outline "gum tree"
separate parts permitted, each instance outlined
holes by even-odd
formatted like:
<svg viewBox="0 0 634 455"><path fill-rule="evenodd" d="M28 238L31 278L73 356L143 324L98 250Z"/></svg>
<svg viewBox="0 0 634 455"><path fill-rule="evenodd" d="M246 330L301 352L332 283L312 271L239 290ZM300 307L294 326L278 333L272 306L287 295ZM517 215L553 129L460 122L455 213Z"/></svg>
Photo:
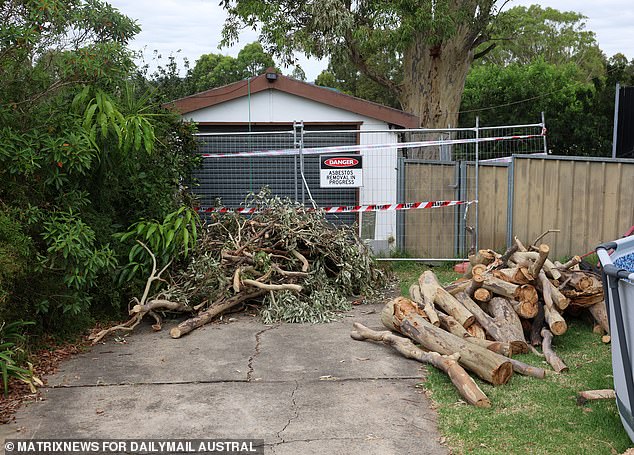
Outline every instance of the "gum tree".
<svg viewBox="0 0 634 455"><path fill-rule="evenodd" d="M465 79L473 60L490 51L490 46L475 52L484 43L488 41L488 27L497 10L496 2L491 0L391 0L313 0L308 2L297 0L280 2L276 0L223 0L222 5L229 13L223 32L225 45L237 41L239 30L245 27L259 27L261 41L269 50L287 61L293 61L293 53L297 51L320 58L343 54L360 72L394 95L404 110L418 116L423 127L444 127L457 124L459 107ZM402 69L395 77L385 69L385 62L391 60L401 61Z"/></svg>

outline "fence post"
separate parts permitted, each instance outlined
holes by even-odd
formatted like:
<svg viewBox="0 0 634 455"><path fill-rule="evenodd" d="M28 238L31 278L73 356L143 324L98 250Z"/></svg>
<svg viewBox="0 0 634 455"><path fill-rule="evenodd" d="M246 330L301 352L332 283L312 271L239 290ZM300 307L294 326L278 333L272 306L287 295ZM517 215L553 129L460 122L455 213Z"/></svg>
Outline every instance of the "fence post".
<svg viewBox="0 0 634 455"><path fill-rule="evenodd" d="M507 201L507 235L506 244L507 248L510 248L513 242L513 221L514 199L514 168L515 158L512 154L511 160L508 166L507 176L508 180Z"/></svg>
<svg viewBox="0 0 634 455"><path fill-rule="evenodd" d="M612 154L612 158L616 158L617 147L618 135L618 123L619 111L620 91L621 85L620 87L620 82L616 82L615 101L614 117L613 126L613 135Z"/></svg>
<svg viewBox="0 0 634 455"><path fill-rule="evenodd" d="M298 169L297 154L294 154L293 158L294 166L294 200L296 204L298 201ZM297 136L298 130L298 125L295 120L293 123L293 147L298 149L299 143Z"/></svg>
<svg viewBox="0 0 634 455"><path fill-rule="evenodd" d="M474 230L475 240L475 247L476 253L479 249L479 116L476 116L475 131L476 140L475 145L475 212L475 226Z"/></svg>
<svg viewBox="0 0 634 455"><path fill-rule="evenodd" d="M406 175L405 170L405 158L401 156L397 158L397 201L397 203L401 203L405 202ZM396 231L397 249L405 253L405 215L404 211L396 211Z"/></svg>
<svg viewBox="0 0 634 455"><path fill-rule="evenodd" d="M541 115L542 130L543 136L543 140L544 152L547 156L548 153L547 144L546 131L545 118L545 114L542 110Z"/></svg>

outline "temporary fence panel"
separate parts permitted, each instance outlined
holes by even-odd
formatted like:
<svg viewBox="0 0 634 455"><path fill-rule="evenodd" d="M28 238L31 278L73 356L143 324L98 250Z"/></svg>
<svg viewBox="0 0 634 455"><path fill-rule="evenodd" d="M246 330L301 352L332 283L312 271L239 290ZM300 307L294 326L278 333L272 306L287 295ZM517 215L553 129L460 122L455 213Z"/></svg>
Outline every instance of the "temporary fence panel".
<svg viewBox="0 0 634 455"><path fill-rule="evenodd" d="M515 156L513 162L514 187L513 196L512 232L524 241L531 241L548 229L560 229L559 233L551 234L547 240L554 258L591 251L596 245L609 239L618 238L634 224L634 192L631 187L634 180L634 160L619 160L584 157L562 157L558 156L538 157Z"/></svg>
<svg viewBox="0 0 634 455"><path fill-rule="evenodd" d="M410 211L403 214L404 227L402 248L407 255L419 258L453 258L457 255L455 242L459 227L458 217L463 208L462 206L454 206L435 209ZM435 201L450 200L457 200L458 189L456 185L459 169L454 162L435 162L411 160L405 160L405 180L407 184L404 191L405 200L431 200Z"/></svg>
<svg viewBox="0 0 634 455"><path fill-rule="evenodd" d="M412 135L412 140L421 140L421 135L443 137L446 141L444 145L423 148L415 151L424 158L441 157L443 161L423 160L405 160L404 196L406 200L428 196L432 199L451 198L471 203L437 212L422 213L412 212L404 214L403 244L406 254L427 258L464 258L470 249L481 246L503 248L506 242L510 206L508 202L509 184L508 167L512 156L518 154L545 154L546 148L544 123L535 124L495 127L481 127L470 129L448 129L443 131L421 132Z"/></svg>
<svg viewBox="0 0 634 455"><path fill-rule="evenodd" d="M301 155L301 149L308 148L357 144L358 139L355 133L344 133L334 130L326 134L304 135L302 126L296 130L285 126L286 131L273 132L269 131L242 133L198 133L199 152L204 158L201 168L195 171L193 176L197 184L192 190L198 196L201 207L211 207L220 205L230 208L242 207L249 193L257 193L267 186L273 195L288 198L293 201L310 201L307 191L318 206L347 205L356 205L358 201L357 190L353 188L339 189L319 188L319 155ZM334 221L353 223L357 217L353 213L328 216ZM254 152L264 152L285 149L287 153L270 156L265 153L249 155ZM308 186L308 190L304 184L303 179Z"/></svg>
<svg viewBox="0 0 634 455"><path fill-rule="evenodd" d="M194 189L203 210L221 205L232 210L243 207L246 196L268 186L272 193L315 208L326 208L331 220L351 224L358 222L360 235L381 255L404 254L417 258L442 260L466 257L469 248L480 242L497 246L504 237L504 228L510 215L507 202L497 203L508 196L508 179L505 183L506 166L511 154L537 152L545 148L543 123L508 127L399 130L372 130L362 125L352 130L350 125L306 126L301 124L277 126L278 131L262 131L260 126L248 133L231 131L204 131L197 136L204 165L193 175L198 182ZM340 153L358 154L363 160L363 185L359 188L320 188L319 156ZM487 231L479 233L480 215L488 227Z"/></svg>

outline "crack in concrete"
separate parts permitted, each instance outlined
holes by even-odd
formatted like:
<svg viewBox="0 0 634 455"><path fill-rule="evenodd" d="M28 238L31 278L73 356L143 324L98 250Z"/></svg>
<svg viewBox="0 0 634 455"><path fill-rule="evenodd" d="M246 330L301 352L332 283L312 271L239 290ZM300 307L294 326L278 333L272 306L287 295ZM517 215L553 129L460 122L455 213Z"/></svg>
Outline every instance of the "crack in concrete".
<svg viewBox="0 0 634 455"><path fill-rule="evenodd" d="M43 388L47 389L63 389L86 388L111 387L140 386L188 385L203 384L236 384L254 382L247 379L219 379L217 380L170 381L158 382L130 382L108 383L86 384L62 384L48 385ZM326 380L305 378L301 379L277 380L272 380L256 381L260 384L282 384L301 381L306 384L321 383L358 382L373 381L420 380L420 376L401 376L399 377L371 377L365 378L361 377L351 378L333 378Z"/></svg>
<svg viewBox="0 0 634 455"><path fill-rule="evenodd" d="M284 438L281 435L289 426L292 422L294 420L299 417L299 409L295 399L295 395L300 385L299 381L295 380L295 387L291 393L291 408L294 413L288 420L282 429L276 433L277 438L281 440L281 444L285 442Z"/></svg>
<svg viewBox="0 0 634 455"><path fill-rule="evenodd" d="M248 361L248 366L247 377L246 381L250 383L253 379L253 375L254 371L253 363L255 359L260 353L261 347L260 349L261 339L262 335L266 332L277 328L281 325L279 324L270 326L256 333L255 337L256 343L255 348L255 352L250 357Z"/></svg>
<svg viewBox="0 0 634 455"><path fill-rule="evenodd" d="M333 437L313 438L301 439L283 440L280 442L265 443L264 447L272 448L275 454L275 447L280 445L301 442L306 442L329 441L364 441L370 439L367 437L347 437ZM380 437L376 437L373 439L385 439Z"/></svg>

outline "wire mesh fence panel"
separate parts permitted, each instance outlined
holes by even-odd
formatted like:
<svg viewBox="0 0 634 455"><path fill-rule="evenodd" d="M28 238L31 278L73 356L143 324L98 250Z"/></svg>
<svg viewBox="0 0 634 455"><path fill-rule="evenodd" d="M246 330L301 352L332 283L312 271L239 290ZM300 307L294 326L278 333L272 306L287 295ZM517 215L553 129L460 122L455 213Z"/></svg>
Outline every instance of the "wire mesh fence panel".
<svg viewBox="0 0 634 455"><path fill-rule="evenodd" d="M479 138L483 141L478 144L478 152L480 164L495 161L510 162L510 157L514 154L546 154L546 140L544 124L536 124L509 126L479 127L478 132Z"/></svg>
<svg viewBox="0 0 634 455"><path fill-rule="evenodd" d="M483 240L490 247L497 247L506 237L505 227L509 218L509 170L506 163L513 154L540 153L545 149L543 124L495 127L424 130L371 130L362 126L351 129L344 125L338 128L296 124L277 127L279 131L225 132L204 132L198 135L199 151L204 157L202 167L193 174L198 184L194 189L202 207L225 206L233 209L243 206L247 196L268 186L273 194L316 208L327 208L328 218L337 223L356 224L360 234L379 255L441 260L463 258ZM361 183L334 185L324 184L321 161L332 154L362 163ZM480 214L486 223L485 230L481 231Z"/></svg>
<svg viewBox="0 0 634 455"><path fill-rule="evenodd" d="M225 206L231 208L238 208L244 203L249 193L256 193L266 186L270 188L273 194L295 200L298 188L297 175L297 157L289 154L288 156L258 157L212 157L204 159L200 168L193 173L194 183L193 190L203 207ZM220 134L211 133L197 136L199 154L228 155L263 150L294 149L294 140L292 132L269 133L240 134L242 133Z"/></svg>

